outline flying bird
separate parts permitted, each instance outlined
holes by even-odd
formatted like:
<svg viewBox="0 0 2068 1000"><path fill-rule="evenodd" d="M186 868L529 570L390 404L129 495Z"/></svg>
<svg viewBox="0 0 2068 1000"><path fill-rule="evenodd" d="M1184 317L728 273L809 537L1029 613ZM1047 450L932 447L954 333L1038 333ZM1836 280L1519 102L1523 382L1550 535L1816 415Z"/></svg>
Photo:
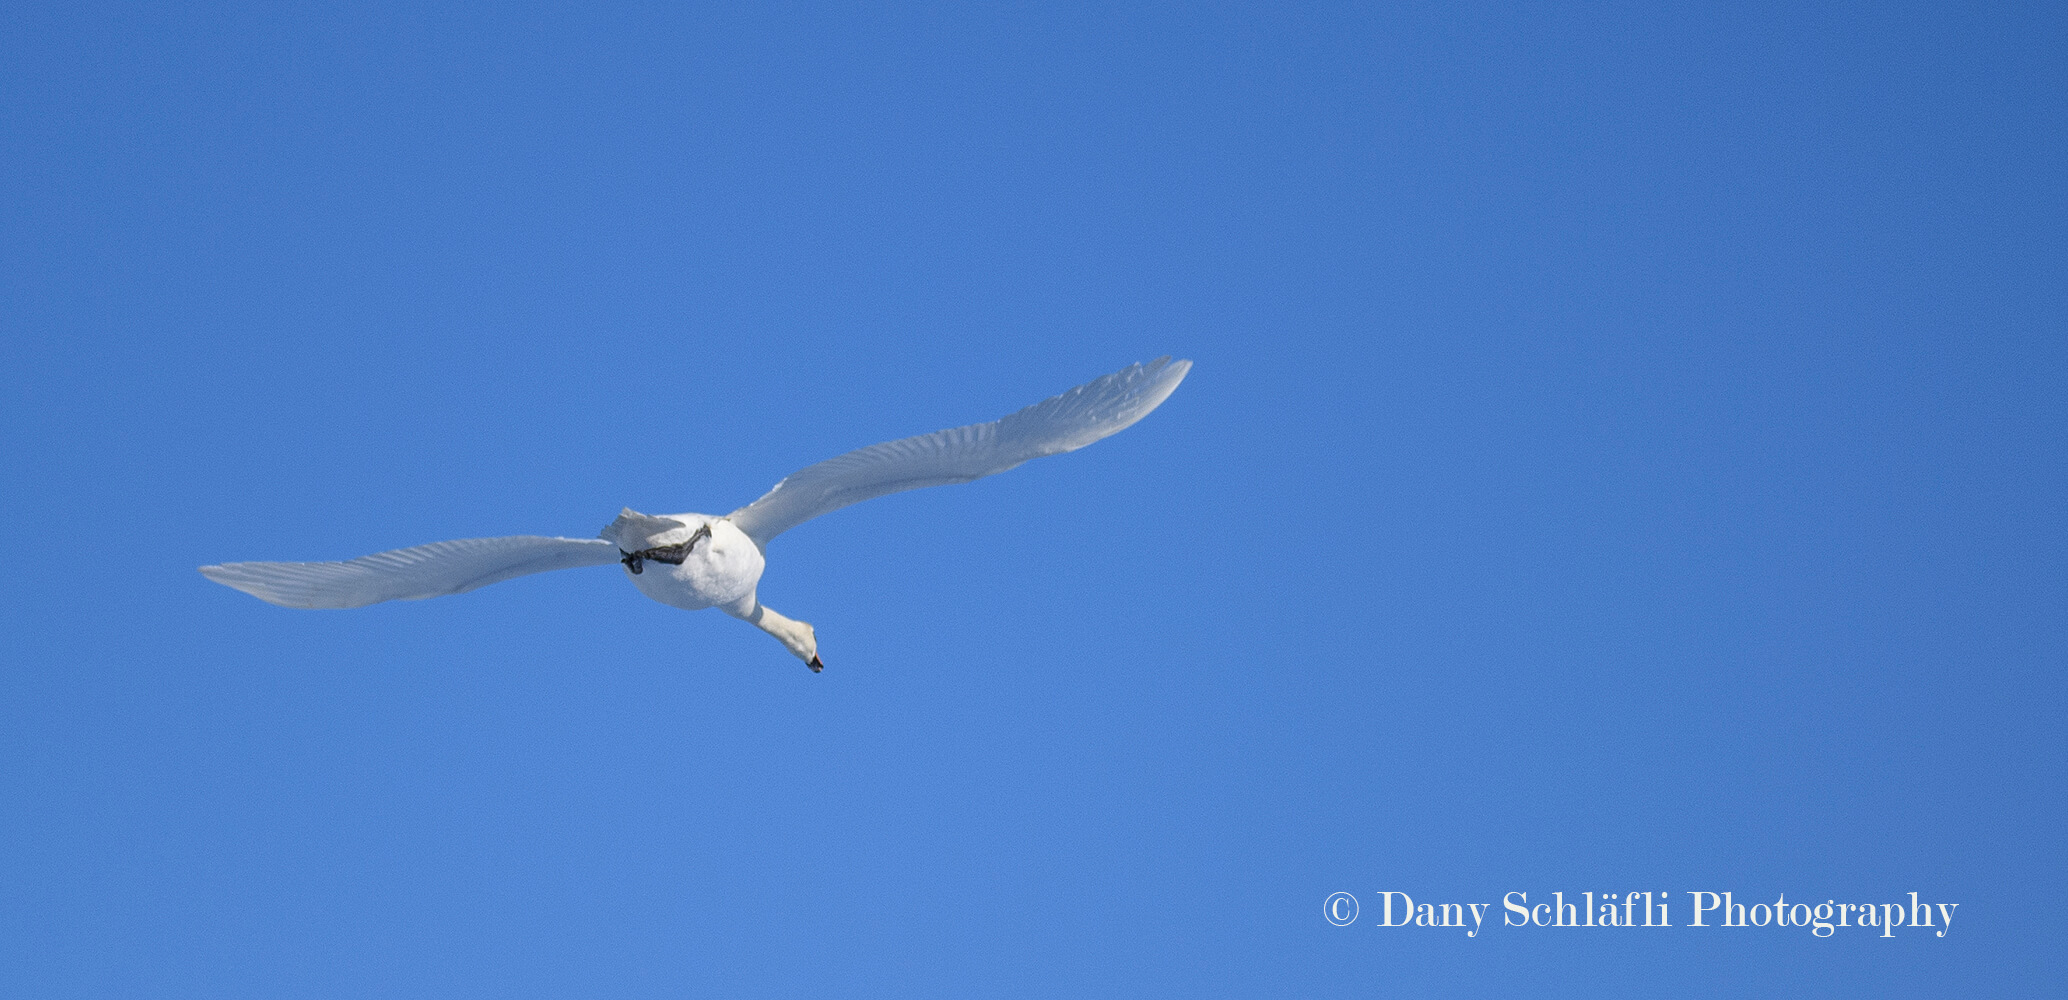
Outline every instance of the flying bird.
<svg viewBox="0 0 2068 1000"><path fill-rule="evenodd" d="M689 611L717 607L766 631L816 673L823 670L813 626L774 612L756 598L768 544L778 535L813 518L864 500L917 488L967 482L1014 468L1027 460L1076 450L1133 425L1162 403L1186 376L1192 362L1165 357L1109 374L990 423L974 424L872 445L809 466L787 477L754 502L723 516L690 513L654 517L625 508L594 540L527 535L453 540L378 553L342 562L237 562L199 567L205 577L279 606L318 609L356 608L385 601L451 595L532 573L617 563L637 588L652 600Z"/></svg>

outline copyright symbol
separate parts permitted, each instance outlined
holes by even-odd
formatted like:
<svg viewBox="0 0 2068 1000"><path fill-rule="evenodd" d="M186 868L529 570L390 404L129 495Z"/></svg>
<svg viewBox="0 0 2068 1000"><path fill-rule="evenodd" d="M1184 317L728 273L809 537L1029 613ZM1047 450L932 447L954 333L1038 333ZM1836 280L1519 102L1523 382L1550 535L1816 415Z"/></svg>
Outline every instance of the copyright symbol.
<svg viewBox="0 0 2068 1000"><path fill-rule="evenodd" d="M1355 897L1346 892L1336 892L1328 897L1324 905L1324 915L1328 922L1336 926L1347 926L1354 922L1359 912L1358 902Z"/></svg>

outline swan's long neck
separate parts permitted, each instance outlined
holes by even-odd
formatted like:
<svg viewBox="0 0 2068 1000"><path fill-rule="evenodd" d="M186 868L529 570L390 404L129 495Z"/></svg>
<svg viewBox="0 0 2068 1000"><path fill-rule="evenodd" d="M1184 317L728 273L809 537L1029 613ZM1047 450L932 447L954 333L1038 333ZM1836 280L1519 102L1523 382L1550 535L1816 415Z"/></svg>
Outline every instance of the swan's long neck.
<svg viewBox="0 0 2068 1000"><path fill-rule="evenodd" d="M752 623L774 637L815 672L822 669L816 650L815 629L808 623L788 618L759 603L756 596L750 595L741 601L723 608L727 613Z"/></svg>

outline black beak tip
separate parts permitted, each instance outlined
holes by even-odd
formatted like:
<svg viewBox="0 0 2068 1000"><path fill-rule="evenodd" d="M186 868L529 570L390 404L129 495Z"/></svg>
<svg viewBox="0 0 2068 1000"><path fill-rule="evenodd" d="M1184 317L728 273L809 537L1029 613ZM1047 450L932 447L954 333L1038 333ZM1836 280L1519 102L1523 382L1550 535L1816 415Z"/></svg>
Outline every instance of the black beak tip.
<svg viewBox="0 0 2068 1000"><path fill-rule="evenodd" d="M823 669L823 664L815 654L807 664L810 670L815 673L820 673Z"/></svg>

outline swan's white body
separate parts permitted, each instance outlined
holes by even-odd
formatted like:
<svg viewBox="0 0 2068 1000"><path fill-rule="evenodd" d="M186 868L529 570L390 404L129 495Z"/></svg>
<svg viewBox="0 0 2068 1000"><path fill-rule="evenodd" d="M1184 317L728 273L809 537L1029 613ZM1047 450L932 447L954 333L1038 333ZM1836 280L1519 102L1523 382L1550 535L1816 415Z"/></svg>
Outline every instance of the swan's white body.
<svg viewBox="0 0 2068 1000"><path fill-rule="evenodd" d="M765 557L751 538L724 517L691 513L643 520L673 523L656 532L633 534L641 516L628 510L604 532L603 537L616 543L622 551L635 552L650 548L686 543L698 527L708 527L709 539L694 546L680 565L647 563L632 580L642 593L660 603L690 611L714 607L728 608L752 598L765 565Z"/></svg>
<svg viewBox="0 0 2068 1000"><path fill-rule="evenodd" d="M1189 371L1190 361L1162 359L1115 372L1001 419L870 446L812 465L785 479L754 503L723 516L692 514L652 517L627 509L595 539L524 536L456 540L385 552L341 562L246 562L200 567L206 577L277 605L305 608L351 608L384 601L456 594L532 572L620 562L640 592L661 603L688 610L717 607L768 632L815 671L821 669L813 628L760 605L757 594L769 540L802 522L859 501L910 489L968 481L1015 467L1028 459L1075 450L1128 427L1161 404Z"/></svg>

